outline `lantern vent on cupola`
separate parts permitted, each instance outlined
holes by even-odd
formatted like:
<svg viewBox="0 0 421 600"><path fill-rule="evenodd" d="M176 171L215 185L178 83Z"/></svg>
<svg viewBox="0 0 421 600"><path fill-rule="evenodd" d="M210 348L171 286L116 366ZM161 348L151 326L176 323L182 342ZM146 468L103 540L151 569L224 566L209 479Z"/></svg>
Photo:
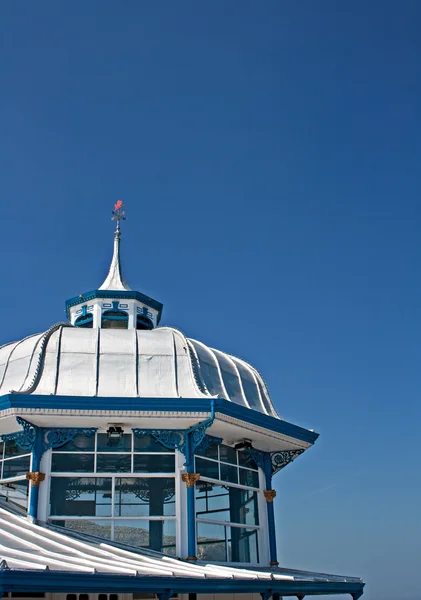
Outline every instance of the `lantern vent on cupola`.
<svg viewBox="0 0 421 600"><path fill-rule="evenodd" d="M120 243L121 237L120 222L126 218L122 200L118 200L112 212L112 219L116 221L116 228L114 234L114 245L113 254L108 274L104 282L99 288L70 299L66 301L66 315L74 326L85 328L125 329L151 330L160 323L163 305L159 302L138 291L131 290L124 277L122 271L120 255Z"/></svg>

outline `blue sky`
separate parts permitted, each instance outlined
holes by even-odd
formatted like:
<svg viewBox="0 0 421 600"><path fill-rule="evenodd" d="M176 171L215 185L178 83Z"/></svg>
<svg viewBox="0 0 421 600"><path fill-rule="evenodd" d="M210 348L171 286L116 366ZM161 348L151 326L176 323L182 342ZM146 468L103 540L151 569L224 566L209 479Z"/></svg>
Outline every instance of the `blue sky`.
<svg viewBox="0 0 421 600"><path fill-rule="evenodd" d="M281 417L322 433L314 448L277 476L276 509L281 563L294 567L363 576L367 582L366 600L416 600L421 550L419 442L420 398L421 144L421 4L416 0L301 1L155 2L94 0L63 3L3 0L0 7L0 123L1 255L0 342L6 342L46 328L64 318L64 299L99 286L105 276L112 249L111 205L120 197L127 206L122 245L125 274L132 288L140 289L164 303L163 323L177 326L188 335L247 359L261 370Z"/></svg>

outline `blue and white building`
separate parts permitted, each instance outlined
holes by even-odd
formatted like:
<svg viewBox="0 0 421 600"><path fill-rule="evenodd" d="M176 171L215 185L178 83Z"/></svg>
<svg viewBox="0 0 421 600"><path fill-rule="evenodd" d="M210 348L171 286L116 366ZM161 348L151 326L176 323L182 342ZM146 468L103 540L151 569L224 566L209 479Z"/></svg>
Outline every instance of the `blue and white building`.
<svg viewBox="0 0 421 600"><path fill-rule="evenodd" d="M290 570L279 566L275 533L276 497L272 482L275 475L316 443L317 434L279 418L261 375L247 362L187 337L175 328L160 326L163 304L144 294L130 289L123 276L120 261L119 209L110 271L102 286L66 301L67 321L53 325L46 331L0 347L0 597L57 600L140 600L148 598L190 600L246 600L343 594L356 600L362 595L364 583L358 578Z"/></svg>

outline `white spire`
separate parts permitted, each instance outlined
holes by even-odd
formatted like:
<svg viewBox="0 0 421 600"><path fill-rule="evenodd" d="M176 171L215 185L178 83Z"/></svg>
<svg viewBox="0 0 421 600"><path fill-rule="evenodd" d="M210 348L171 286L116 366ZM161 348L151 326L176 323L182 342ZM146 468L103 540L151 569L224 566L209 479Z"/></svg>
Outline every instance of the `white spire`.
<svg viewBox="0 0 421 600"><path fill-rule="evenodd" d="M117 221L117 224L114 236L114 251L108 275L104 282L98 289L101 290L124 290L129 291L131 290L124 278L122 271L120 260L120 221L125 219L125 211L121 210L123 206L123 202L119 199L116 204L112 219Z"/></svg>

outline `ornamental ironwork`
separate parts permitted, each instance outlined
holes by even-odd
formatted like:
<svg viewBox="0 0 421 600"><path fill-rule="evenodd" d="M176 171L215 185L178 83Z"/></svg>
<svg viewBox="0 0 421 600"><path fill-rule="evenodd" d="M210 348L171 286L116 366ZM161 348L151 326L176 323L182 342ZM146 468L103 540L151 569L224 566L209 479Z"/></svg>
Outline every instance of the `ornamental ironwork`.
<svg viewBox="0 0 421 600"><path fill-rule="evenodd" d="M304 449L298 449L294 450L287 450L275 452L270 453L270 457L272 468L272 474L276 473L286 466L301 454L304 452Z"/></svg>
<svg viewBox="0 0 421 600"><path fill-rule="evenodd" d="M199 446L196 448L199 449L199 447L201 451L205 451L211 447L211 446L218 445L218 446L222 444L223 440L223 438L216 437L208 434L206 434L203 439Z"/></svg>
<svg viewBox="0 0 421 600"><path fill-rule="evenodd" d="M131 431L139 438L143 436L150 435L160 444L166 448L172 450L180 450L184 455L185 451L185 431L181 430L172 430L168 429L158 430L152 430L135 428Z"/></svg>
<svg viewBox="0 0 421 600"><path fill-rule="evenodd" d="M265 475L271 477L282 469L304 452L304 449L288 450L270 452L266 452L253 448L249 448L246 450L260 468L264 471Z"/></svg>
<svg viewBox="0 0 421 600"><path fill-rule="evenodd" d="M23 431L15 432L6 434L2 434L0 437L4 442L14 441L17 446L26 451L31 452L34 448L37 437L38 427L30 423L17 415L16 419L17 423L23 428Z"/></svg>
<svg viewBox="0 0 421 600"><path fill-rule="evenodd" d="M58 448L73 440L77 435L82 434L88 437L94 436L97 428L59 428L55 429L49 429L45 430L44 441L44 445L43 452L51 448Z"/></svg>

